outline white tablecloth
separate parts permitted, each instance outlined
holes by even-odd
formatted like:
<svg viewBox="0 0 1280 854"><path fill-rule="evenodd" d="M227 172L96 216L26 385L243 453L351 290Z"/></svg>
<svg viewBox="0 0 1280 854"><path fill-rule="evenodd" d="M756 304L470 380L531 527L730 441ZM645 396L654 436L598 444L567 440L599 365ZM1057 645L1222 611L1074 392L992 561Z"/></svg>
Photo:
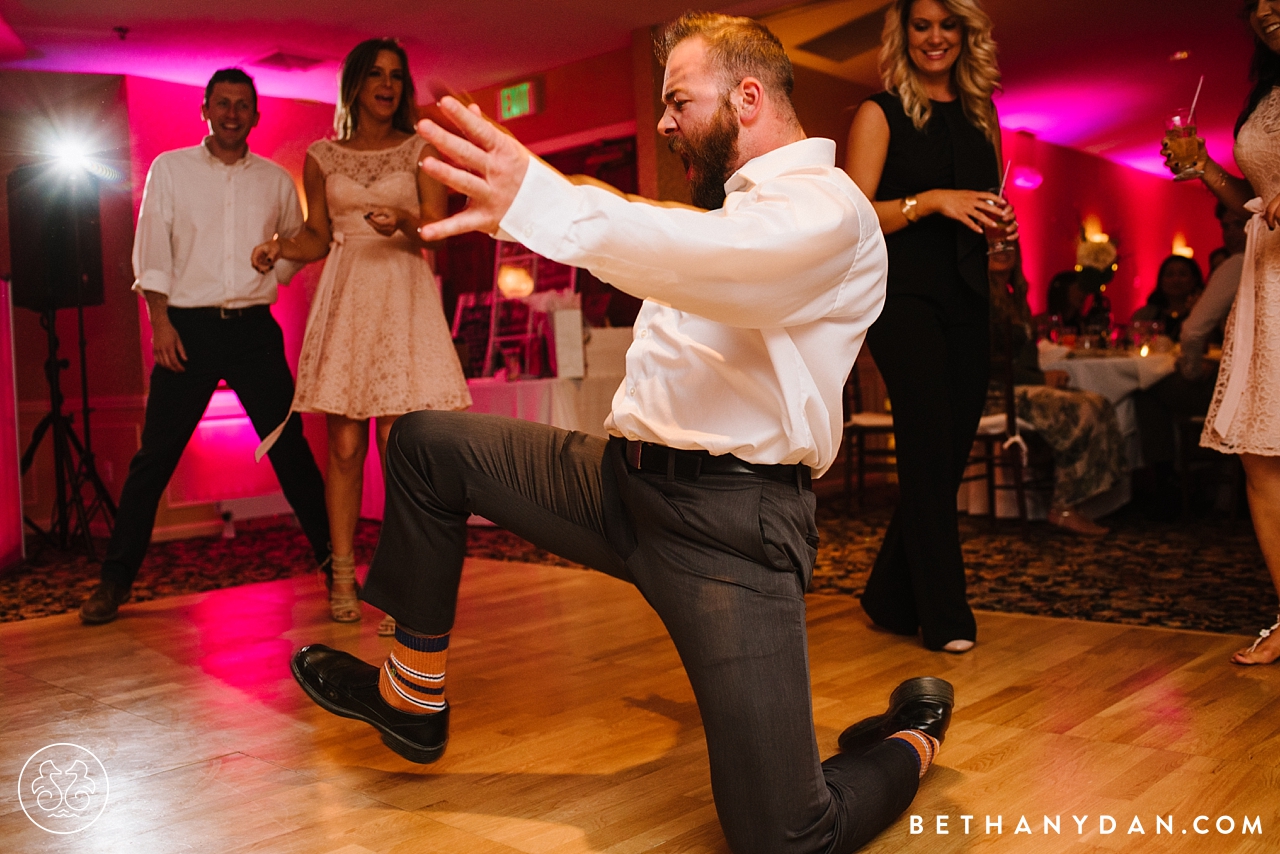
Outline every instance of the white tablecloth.
<svg viewBox="0 0 1280 854"><path fill-rule="evenodd" d="M470 412L496 414L601 436L605 435L603 424L610 410L613 393L621 382L621 377L588 377L583 379L544 378L511 381L489 378L467 380L473 400ZM365 466L361 518L382 519L384 510L384 484L379 459L372 440Z"/></svg>
<svg viewBox="0 0 1280 854"><path fill-rule="evenodd" d="M1070 387L1102 394L1114 404L1119 404L1135 391L1148 388L1174 372L1176 365L1175 355L1171 353L1154 353L1142 358L1131 351L1124 355L1108 355L1088 358L1068 357L1068 349L1054 345L1042 345L1039 354L1040 369L1044 371L1055 370L1067 373L1071 379ZM1105 353L1114 351L1094 351Z"/></svg>
<svg viewBox="0 0 1280 854"><path fill-rule="evenodd" d="M1131 471L1144 465L1133 396L1136 391L1148 389L1177 370L1174 353L1152 353L1144 357L1130 351L1123 355L1110 355L1084 358L1068 357L1066 348L1041 342L1040 367L1043 371L1054 370L1066 372L1070 378L1070 387L1104 395L1114 406L1119 427L1125 442L1127 467ZM1117 510L1131 499L1131 480L1126 476L1118 486L1084 503L1079 509L1087 515L1098 517Z"/></svg>
<svg viewBox="0 0 1280 854"><path fill-rule="evenodd" d="M1109 355L1073 357L1069 348L1042 341L1039 350L1039 366L1043 371L1056 370L1068 373L1071 388L1094 392L1103 395L1113 404L1125 446L1127 467L1129 471L1142 466L1141 445L1133 396L1134 392L1151 387L1176 369L1176 359L1172 353L1152 353L1145 357L1132 353L1117 354L1113 351L1100 351ZM1107 515L1128 503L1131 498L1131 480L1126 477L1116 487L1083 503L1079 509L1093 518ZM975 514L988 513L985 481L972 481L962 485L958 499L959 508ZM1001 491L997 496L997 514L1001 517L1017 517L1016 500L1013 491ZM1028 493L1028 516L1033 519L1045 519L1048 509L1048 496Z"/></svg>
<svg viewBox="0 0 1280 854"><path fill-rule="evenodd" d="M489 378L468 380L468 386L474 402L469 411L501 415L601 436L605 435L603 424L610 411L613 395L622 381L621 377L593 377L581 379L544 378L511 381Z"/></svg>

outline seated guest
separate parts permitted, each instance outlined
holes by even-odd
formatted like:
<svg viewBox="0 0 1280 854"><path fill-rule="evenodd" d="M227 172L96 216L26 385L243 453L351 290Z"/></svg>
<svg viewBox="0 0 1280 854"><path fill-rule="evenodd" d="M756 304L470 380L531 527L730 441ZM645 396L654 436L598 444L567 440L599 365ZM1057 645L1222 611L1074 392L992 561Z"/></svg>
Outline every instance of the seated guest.
<svg viewBox="0 0 1280 854"><path fill-rule="evenodd" d="M1214 213L1219 221L1228 258L1212 274L1207 285L1181 326L1178 370L1148 389L1138 392L1134 398L1145 466L1150 470L1155 494L1167 497L1176 493L1174 463L1176 449L1173 425L1176 419L1207 414L1213 395L1218 373L1218 363L1205 358L1208 343L1221 343L1223 324L1233 303L1243 268L1245 244L1246 213L1219 204Z"/></svg>
<svg viewBox="0 0 1280 854"><path fill-rule="evenodd" d="M1182 325L1180 339L1181 354L1178 365L1180 376L1189 382L1203 381L1205 377L1210 377L1206 384L1208 392L1202 408L1197 405L1198 414L1206 413L1217 371L1216 364L1210 366L1203 358L1209 343L1221 343L1223 325L1233 303L1243 268L1246 239L1245 228L1247 217L1245 213L1225 206L1219 202L1215 209L1215 216L1219 221L1227 258L1213 270L1207 285Z"/></svg>
<svg viewBox="0 0 1280 854"><path fill-rule="evenodd" d="M1218 267L1230 257L1232 253L1224 245L1213 250L1208 257L1209 271L1211 277Z"/></svg>
<svg viewBox="0 0 1280 854"><path fill-rule="evenodd" d="M1069 377L1064 371L1040 371L1027 300L1027 283L1022 271L1019 253L1016 249L989 255L989 275L993 324L1008 324L1011 335L1012 365L1017 417L1032 425L1053 451L1054 483L1049 522L1072 532L1088 536L1103 536L1109 531L1078 511L1079 504L1118 485L1125 472L1123 440L1112 404L1100 394L1066 388Z"/></svg>
<svg viewBox="0 0 1280 854"><path fill-rule="evenodd" d="M1055 322L1065 332L1075 334L1083 333L1090 327L1108 327L1110 323L1110 301L1097 289L1090 290L1082 281L1079 273L1074 270L1066 270L1055 275L1050 281L1047 297L1047 311L1035 319L1038 326Z"/></svg>
<svg viewBox="0 0 1280 854"><path fill-rule="evenodd" d="M1062 371L1040 371L1027 300L1027 283L1017 248L988 256L988 271L991 282L991 324L1006 324L1010 331L1015 402L1019 418L1031 425L1053 451L1053 495L1047 521L1076 534L1100 537L1108 531L1078 510L1081 503L1118 485L1125 472L1124 441L1110 401L1099 394L1068 389L1069 376ZM1067 291L1075 286L1074 274Z"/></svg>
<svg viewBox="0 0 1280 854"><path fill-rule="evenodd" d="M1158 274L1156 287L1148 297L1146 305L1134 312L1132 322L1154 321L1162 324L1164 334L1175 342L1179 341L1181 325L1204 289L1204 280L1199 267L1193 260L1179 255L1171 255L1162 262Z"/></svg>

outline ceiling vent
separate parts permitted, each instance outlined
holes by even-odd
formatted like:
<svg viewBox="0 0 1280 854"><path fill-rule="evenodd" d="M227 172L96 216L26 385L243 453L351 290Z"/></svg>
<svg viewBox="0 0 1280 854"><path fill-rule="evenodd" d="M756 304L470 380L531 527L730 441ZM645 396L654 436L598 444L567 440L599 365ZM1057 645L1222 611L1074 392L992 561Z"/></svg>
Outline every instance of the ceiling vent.
<svg viewBox="0 0 1280 854"><path fill-rule="evenodd" d="M286 71L306 71L324 62L325 60L278 51L269 55L248 63L254 67L269 68Z"/></svg>
<svg viewBox="0 0 1280 854"><path fill-rule="evenodd" d="M843 63L865 52L878 49L884 24L884 14L888 3L873 11L840 26L824 34L797 45L798 48L836 63Z"/></svg>

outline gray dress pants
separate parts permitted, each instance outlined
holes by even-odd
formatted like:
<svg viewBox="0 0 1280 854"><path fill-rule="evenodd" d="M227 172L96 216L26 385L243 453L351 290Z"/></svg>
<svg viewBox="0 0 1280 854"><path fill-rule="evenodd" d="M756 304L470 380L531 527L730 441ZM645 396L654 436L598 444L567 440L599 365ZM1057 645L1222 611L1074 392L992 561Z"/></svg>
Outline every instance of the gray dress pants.
<svg viewBox="0 0 1280 854"><path fill-rule="evenodd" d="M735 853L851 852L881 831L908 807L918 787L918 761L912 748L894 739L858 756L840 754L820 763L813 724L804 599L818 545L812 492L754 475L705 475L693 481L631 470L624 461L623 443L527 422L479 414L431 411L406 414L396 422L388 442L386 518L362 597L413 631L438 635L452 629L466 542L466 519L475 512L545 549L634 584L665 623L689 676L704 724L715 804L729 845Z"/></svg>

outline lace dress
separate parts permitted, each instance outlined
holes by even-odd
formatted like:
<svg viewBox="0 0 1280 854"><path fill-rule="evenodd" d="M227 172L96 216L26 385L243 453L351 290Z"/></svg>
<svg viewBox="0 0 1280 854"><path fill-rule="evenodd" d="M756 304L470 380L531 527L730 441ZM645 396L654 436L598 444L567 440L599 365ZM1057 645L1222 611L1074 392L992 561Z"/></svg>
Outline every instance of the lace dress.
<svg viewBox="0 0 1280 854"><path fill-rule="evenodd" d="M1280 87L1264 98L1238 134L1234 152L1236 160L1258 196L1248 207L1256 215L1249 221L1245 266L1237 296L1227 323L1227 331L1217 385L1201 439L1201 445L1227 453L1280 456L1280 230L1270 231L1257 213L1280 193Z"/></svg>
<svg viewBox="0 0 1280 854"><path fill-rule="evenodd" d="M458 410L470 406L471 400L443 312L432 268L417 243L399 231L392 238L379 235L363 217L374 205L417 211L419 204L416 176L424 142L415 135L393 149L355 152L323 139L307 148L323 173L333 241L312 303L299 364L293 411L335 413L359 420L426 409Z"/></svg>

